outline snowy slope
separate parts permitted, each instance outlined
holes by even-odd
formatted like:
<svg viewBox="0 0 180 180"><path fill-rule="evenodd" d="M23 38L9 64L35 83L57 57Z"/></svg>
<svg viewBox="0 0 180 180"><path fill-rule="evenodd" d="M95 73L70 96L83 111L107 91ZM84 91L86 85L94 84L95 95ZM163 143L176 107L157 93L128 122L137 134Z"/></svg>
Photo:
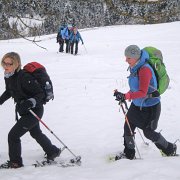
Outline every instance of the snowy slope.
<svg viewBox="0 0 180 180"><path fill-rule="evenodd" d="M162 130L162 134L170 141L172 142L180 138L179 102L180 80L180 69L179 65L180 55L180 36L179 32L180 26L180 22L164 24L150 25L120 26L115 26L82 30L81 33L85 43L85 47L79 44L79 55L75 56L63 53L64 54L57 53L58 49L58 45L55 39L56 35L45 36L41 37L42 41L39 45L46 47L47 51L40 48L27 41L20 39L4 41L0 41L0 55L1 59L6 52L15 51L21 55L23 65L30 61L38 61L42 63L46 66L54 84L55 100L46 105L43 120L64 143L77 155L82 155L82 167L77 167L64 169L59 167L54 166L41 168L36 168L29 166L36 160L42 159L44 153L38 144L30 137L29 133L22 137L22 154L25 167L15 170L0 170L1 179L8 180L25 179L29 180L34 178L48 180L62 179L63 180L87 180L91 179L96 180L116 180L120 179L127 180L150 180L154 179L159 180L180 180L180 174L179 169L180 161L179 157L166 158L162 158L153 143L145 139L150 144L146 147L137 131L136 140L143 160L129 161L131 160L123 160L113 163L106 162L106 155L117 152L123 149L123 126L124 120L123 113L119 111L119 107L113 96L113 90L117 88L119 91L126 92L128 89L127 80L128 72L126 71L127 67L124 56L124 49L131 44L138 44L141 48L151 45L161 49L164 55L164 61L171 79L169 90L162 97L162 112L157 131ZM5 162L8 158L7 134L15 122L14 106L13 100L9 100L0 107L0 134L1 138L0 149L0 163ZM43 131L52 141L52 142L62 148L62 145L49 132L42 124L41 126ZM3 69L0 69L0 94L4 91ZM64 151L61 156L64 157L72 157L68 151Z"/></svg>

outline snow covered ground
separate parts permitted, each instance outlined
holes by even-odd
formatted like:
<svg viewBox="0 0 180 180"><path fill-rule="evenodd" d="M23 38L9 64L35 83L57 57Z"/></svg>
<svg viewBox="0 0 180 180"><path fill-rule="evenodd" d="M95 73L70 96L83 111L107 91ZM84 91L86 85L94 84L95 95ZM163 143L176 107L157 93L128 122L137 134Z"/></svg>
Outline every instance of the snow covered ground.
<svg viewBox="0 0 180 180"><path fill-rule="evenodd" d="M154 179L159 180L180 180L180 161L179 157L169 157L163 158L152 142L145 139L149 144L149 147L144 144L138 132L136 135L136 141L143 159L133 161L127 160L123 160L113 163L108 163L106 159L109 154L123 150L123 130L124 116L113 96L113 90L117 88L119 91L126 92L128 89L127 80L128 72L126 71L127 67L124 56L124 49L131 44L137 44L142 48L149 45L154 46L162 50L164 56L164 60L171 80L169 89L162 97L162 111L157 131L161 131L165 138L172 142L180 138L179 100L180 82L180 52L180 36L179 32L180 26L180 22L152 25L114 26L82 30L80 31L85 43L85 47L79 44L79 55L75 56L63 53L57 53L58 49L58 45L55 38L56 34L41 37L42 42L38 44L48 49L46 51L27 41L20 39L0 41L0 58L6 53L12 51L18 52L21 56L23 65L30 61L38 61L46 66L54 84L55 100L45 105L45 112L42 119L65 144L77 155L82 155L82 164L80 167L64 168L53 166L49 167L37 168L29 166L37 160L41 160L44 154L39 145L32 139L28 133L22 137L22 154L25 167L19 169L5 170L0 170L0 178L6 180L14 180L18 179L29 180L34 178L37 180L43 179L52 180L58 179L65 180L116 180L120 179L127 180L150 180ZM8 158L7 134L15 122L14 106L13 100L9 100L0 107L0 163L5 162ZM63 147L55 137L41 124L42 131L58 146ZM1 67L0 74L0 94L4 91L3 69ZM67 157L73 157L66 149L62 154L60 158Z"/></svg>

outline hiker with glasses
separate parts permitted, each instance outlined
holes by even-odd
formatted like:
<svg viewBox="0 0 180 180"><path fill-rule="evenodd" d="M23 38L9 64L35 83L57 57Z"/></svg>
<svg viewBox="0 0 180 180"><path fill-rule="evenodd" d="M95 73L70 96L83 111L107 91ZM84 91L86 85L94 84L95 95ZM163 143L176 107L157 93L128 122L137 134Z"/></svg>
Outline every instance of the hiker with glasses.
<svg viewBox="0 0 180 180"><path fill-rule="evenodd" d="M15 52L9 52L3 56L2 61L1 59L1 64L4 70L4 76L6 88L4 92L0 97L0 106L6 101L11 98L13 98L16 105L16 112L19 114L16 114L16 122L9 132L8 136L9 156L9 160L3 164L0 165L0 168L19 168L23 166L23 162L21 154L21 138L25 133L29 132L30 134L42 148L47 155L47 159L53 160L61 154L61 150L51 143L51 142L45 134L43 134L40 128L39 122L28 110L31 109L41 118L44 112L43 104L43 100L45 95L42 88L41 88L39 83L28 73L24 72L21 68L21 60L19 55ZM18 86L21 86L22 91L18 90L21 88Z"/></svg>

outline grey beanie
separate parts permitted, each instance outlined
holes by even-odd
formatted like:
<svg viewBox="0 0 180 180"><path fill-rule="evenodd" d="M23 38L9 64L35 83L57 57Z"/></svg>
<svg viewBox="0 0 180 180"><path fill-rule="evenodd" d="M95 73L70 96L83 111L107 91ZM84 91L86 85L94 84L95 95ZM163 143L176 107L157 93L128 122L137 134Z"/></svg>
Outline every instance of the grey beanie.
<svg viewBox="0 0 180 180"><path fill-rule="evenodd" d="M124 53L126 57L137 59L139 59L141 55L141 51L139 47L136 45L131 45L126 48Z"/></svg>

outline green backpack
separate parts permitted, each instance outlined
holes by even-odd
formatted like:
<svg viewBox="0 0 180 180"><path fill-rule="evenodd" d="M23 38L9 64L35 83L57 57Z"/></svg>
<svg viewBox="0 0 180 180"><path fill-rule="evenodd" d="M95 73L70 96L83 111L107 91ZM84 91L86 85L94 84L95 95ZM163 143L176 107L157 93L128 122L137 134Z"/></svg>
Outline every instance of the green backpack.
<svg viewBox="0 0 180 180"><path fill-rule="evenodd" d="M161 51L157 49L154 47L145 47L144 50L148 53L150 57L148 62L151 66L153 69L155 73L158 85L158 89L157 89L160 94L163 94L165 92L169 85L170 79L167 73L165 65L163 62L163 57Z"/></svg>

